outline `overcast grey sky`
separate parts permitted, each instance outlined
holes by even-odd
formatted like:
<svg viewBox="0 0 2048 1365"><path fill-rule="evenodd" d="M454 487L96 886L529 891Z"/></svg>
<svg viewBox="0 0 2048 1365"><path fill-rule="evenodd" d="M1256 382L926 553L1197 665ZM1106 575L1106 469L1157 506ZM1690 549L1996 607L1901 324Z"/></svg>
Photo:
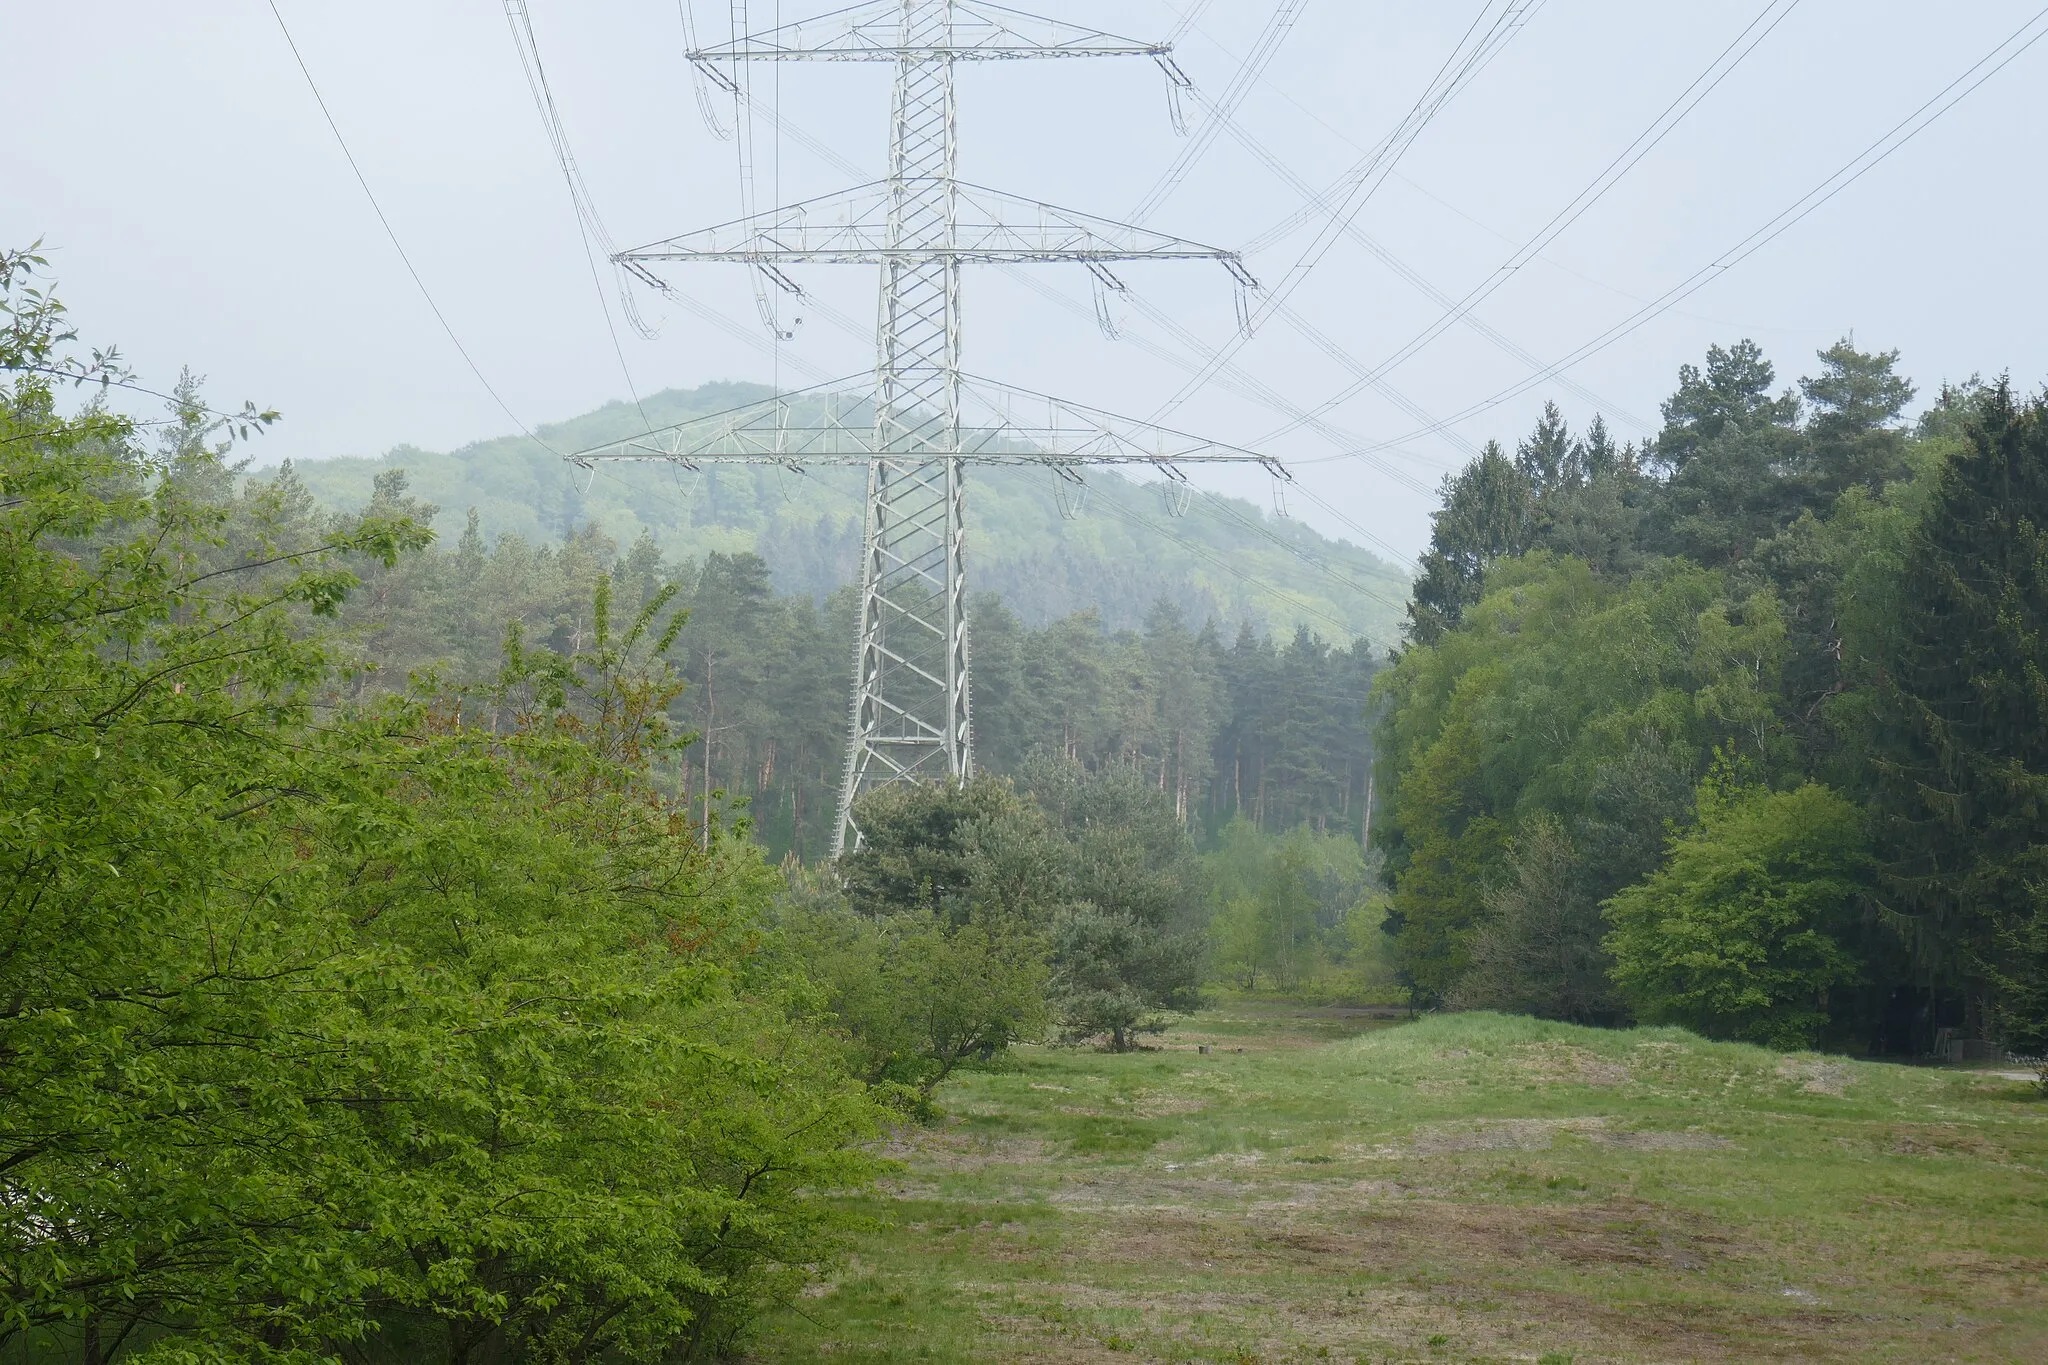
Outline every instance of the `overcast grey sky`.
<svg viewBox="0 0 2048 1365"><path fill-rule="evenodd" d="M85 337L118 343L147 378L168 381L189 363L224 407L251 398L286 414L264 457L378 453L401 442L442 449L511 428L421 302L328 131L264 0L0 2L0 112L6 120L0 242L43 240ZM2048 278L2041 251L2048 141L2048 41L2043 41L1855 185L1700 293L1565 375L1598 402L1552 383L1366 461L1305 430L1269 443L1312 490L1406 554L1426 543L1429 488L1477 442L1523 434L1548 395L1579 425L1599 406L1625 438L1644 434L1679 367L1713 342L1755 337L1790 382L1836 336L1900 351L1926 396L1943 380L2007 370L2029 388L2048 377ZM501 0L279 0L309 67L405 247L464 343L522 421L537 425L626 396L568 201L522 75ZM1802 0L1776 30L1607 196L1477 311L1490 328L1546 364L1598 335L1765 223L1990 50L2039 8L2032 0ZM1355 221L1389 256L1444 294L1464 295L1593 178L1765 7L1765 0L1548 0L1511 44L1433 120ZM676 0L529 0L535 32L580 163L614 236L633 245L737 215L735 149L706 130L694 99ZM1142 59L971 67L961 73L962 176L1107 217L1126 216L1177 153L1160 74ZM1325 185L1401 119L1483 4L1310 0L1236 118L1310 184ZM971 370L1138 417L1152 413L1187 377L1135 342L1181 343L1129 307L1122 342L1099 333L1079 268L1038 267L1038 278L1076 306L1065 308L998 271L972 273L964 341ZM1358 360L1377 363L1437 317L1438 307L1378 256L1339 241L1291 302ZM1222 136L1149 223L1225 247L1250 242L1302 204L1270 170ZM883 164L886 66L757 67L757 89L803 131L865 169ZM659 340L622 334L639 389L776 377L771 352L651 299ZM1436 417L1459 411L1531 374L1524 360L1459 326L1388 376L1408 403ZM1214 346L1234 331L1231 285L1220 269L1185 263L1126 270L1138 296ZM1213 0L1180 43L1179 62L1207 94L1220 96L1277 6L1273 0ZM1245 369L1297 406L1316 406L1348 385L1347 371L1276 318L1237 357ZM795 140L759 131L760 205L820 194L848 178ZM1212 388L1177 411L1170 424L1245 445L1287 423L1287 414ZM1039 0L1044 12L1138 37L1169 32L1191 0ZM785 350L781 378L862 371L872 346L812 316ZM742 266L670 271L676 284L763 336ZM1330 418L1366 442L1400 437L1421 425L1389 397L1367 392ZM817 267L801 278L821 301L864 321L873 317L873 271ZM1249 260L1261 277L1280 278L1314 233L1313 224ZM814 7L754 0L755 25L808 16ZM1218 472L1212 483L1265 499L1264 475ZM1289 511L1333 534L1356 535L1299 496ZM723 38L727 7L696 0L702 34Z"/></svg>

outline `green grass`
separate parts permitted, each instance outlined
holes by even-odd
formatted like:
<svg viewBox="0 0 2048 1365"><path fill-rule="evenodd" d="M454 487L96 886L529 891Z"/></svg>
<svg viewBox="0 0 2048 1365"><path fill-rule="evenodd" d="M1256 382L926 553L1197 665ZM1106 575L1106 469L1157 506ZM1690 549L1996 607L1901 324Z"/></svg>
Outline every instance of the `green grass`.
<svg viewBox="0 0 2048 1365"><path fill-rule="evenodd" d="M1396 1025L1347 1013L1244 1002L1193 1018L1144 1054L1025 1048L1015 1071L963 1077L940 1092L947 1120L897 1137L902 1174L862 1205L874 1222L849 1263L762 1334L755 1361L1395 1361L1986 1360L2048 1359L2048 1107L2027 1084L1987 1075L1778 1054L1663 1029L1605 1032L1480 1013Z"/></svg>

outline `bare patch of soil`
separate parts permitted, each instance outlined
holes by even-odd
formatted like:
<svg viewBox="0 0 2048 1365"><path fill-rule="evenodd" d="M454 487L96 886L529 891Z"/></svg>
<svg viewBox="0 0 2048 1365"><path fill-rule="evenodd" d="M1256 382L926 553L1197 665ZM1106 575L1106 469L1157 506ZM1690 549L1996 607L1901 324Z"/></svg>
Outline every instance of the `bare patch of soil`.
<svg viewBox="0 0 2048 1365"><path fill-rule="evenodd" d="M1776 1073L1780 1078L1799 1082L1803 1091L1835 1097L1842 1096L1854 1077L1848 1065L1812 1058L1785 1057L1777 1064Z"/></svg>
<svg viewBox="0 0 2048 1365"><path fill-rule="evenodd" d="M1721 1150L1732 1149L1736 1144L1723 1137L1695 1129L1681 1131L1637 1130L1602 1132L1588 1135L1596 1142L1629 1150L1654 1151Z"/></svg>
<svg viewBox="0 0 2048 1365"><path fill-rule="evenodd" d="M1634 1079L1627 1066L1604 1058L1587 1049L1559 1043L1528 1044L1516 1049L1515 1063L1539 1081L1600 1087L1622 1085Z"/></svg>
<svg viewBox="0 0 2048 1365"><path fill-rule="evenodd" d="M1549 1149L1559 1131L1591 1135L1606 1127L1606 1119L1596 1117L1555 1119L1484 1119L1458 1123L1432 1125L1417 1131L1408 1150L1414 1154L1424 1156L1473 1151L1533 1151Z"/></svg>
<svg viewBox="0 0 2048 1365"><path fill-rule="evenodd" d="M974 1136L952 1130L903 1129L879 1146L879 1154L889 1159L911 1163L923 1173L981 1171L992 1167L1034 1164L1046 1160L1050 1151L1047 1142L1033 1138L991 1138Z"/></svg>

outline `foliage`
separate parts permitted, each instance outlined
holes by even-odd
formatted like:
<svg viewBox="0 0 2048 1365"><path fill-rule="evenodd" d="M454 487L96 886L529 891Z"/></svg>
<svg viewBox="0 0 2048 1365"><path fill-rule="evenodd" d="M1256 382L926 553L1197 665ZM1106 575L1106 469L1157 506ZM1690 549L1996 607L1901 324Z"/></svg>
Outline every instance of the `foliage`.
<svg viewBox="0 0 2048 1365"><path fill-rule="evenodd" d="M690 687L671 704L672 722L699 735L692 761L675 773L684 802L744 825L773 853L821 859L830 846L845 752L844 641L852 631L853 595L840 591L824 600L773 592L782 564L743 550L712 549L694 561L670 559L650 534L621 548L588 522L552 545L508 534L489 542L474 514L452 548L409 555L393 566L354 564L362 585L341 607L340 624L366 665L354 675L355 696L402 690L409 673L431 670L457 684L491 677L503 624L517 619L528 637L567 650L588 639L592 586L609 574L621 605L637 605L671 581L688 616L678 641L678 668ZM1130 768L1166 790L1181 821L1206 831L1241 811L1271 830L1307 820L1320 828L1361 827L1372 743L1365 705L1378 652L1364 640L1338 648L1304 630L1279 641L1250 628L1227 638L1211 623L1196 629L1170 600L1153 601L1140 630L1108 631L1094 614L1027 627L1000 599L983 593L972 604L977 765L1013 777L1041 749L1066 755L1091 770ZM290 514L282 530L310 541L330 519L307 491L320 471L301 465L258 479ZM417 496L410 470L382 468L366 510L425 523L440 510Z"/></svg>
<svg viewBox="0 0 2048 1365"><path fill-rule="evenodd" d="M1040 1038L1048 1024L1046 963L1043 942L1019 921L1003 919L954 926L918 910L880 919L853 914L833 892L814 893L784 909L781 923L787 946L821 990L825 1016L852 1046L855 1070L871 1083L904 1086L917 1092L920 1112L928 1114L930 1094L963 1063L992 1063L1015 1042Z"/></svg>
<svg viewBox="0 0 2048 1365"><path fill-rule="evenodd" d="M1892 907L1917 921L1924 948L1945 956L1990 1000L1991 1023L2026 1050L2048 1045L2048 932L2041 928L2048 877L2048 528L2048 398L2021 404L2003 382L1982 396L1966 428L1968 447L1945 465L1924 517L1909 535L1897 583L1898 614L1882 641L1887 646L1869 715L1884 891Z"/></svg>
<svg viewBox="0 0 2048 1365"><path fill-rule="evenodd" d="M27 286L34 259L11 256L2 271L12 325L0 344L13 383L0 395L0 808L0 907L8 946L0 970L0 1339L65 1325L112 1349L139 1325L176 1323L202 1342L245 1340L260 1324L285 1337L316 1331L359 1336L364 1326L350 1305L375 1276L348 1245L330 1201L350 1165L325 1139L325 1092L353 1092L360 1060L334 1045L355 1031L333 995L374 963L319 904L317 882L277 833L279 806L346 792L345 750L299 746L325 661L289 628L290 607L329 610L351 581L336 559L350 548L391 556L418 537L414 527L366 522L305 553L224 556L226 527L235 510L201 500L213 427L194 399L181 400L162 452L137 450L130 425L95 407L64 418L50 371L66 368L62 310Z"/></svg>
<svg viewBox="0 0 2048 1365"><path fill-rule="evenodd" d="M311 520L287 480L236 488L217 422L185 385L155 453L95 407L65 419L54 402L62 314L16 287L0 418L0 906L7 928L0 983L0 1343L155 1359L691 1359L719 1354L831 1254L844 1219L824 1193L863 1180L874 1164L855 1150L882 1112L797 1012L803 985L760 969L753 944L771 879L752 851L725 835L702 840L661 782L684 739L669 722L672 587L621 614L601 576L572 647L531 646L515 631L494 678L353 705L319 630L373 564L386 571L425 540L423 527L385 503L348 521Z"/></svg>
<svg viewBox="0 0 2048 1365"><path fill-rule="evenodd" d="M838 863L852 909L870 918L919 912L956 927L986 916L998 905L1003 916L1028 924L1044 922L1057 900L1044 821L1008 780L986 775L964 784L896 783L866 793L854 814L862 839ZM1021 882L1032 899L1020 902L1007 896L1018 880L1004 875L1019 845L1036 854Z"/></svg>
<svg viewBox="0 0 2048 1365"><path fill-rule="evenodd" d="M1066 1038L1073 1042L1107 1035L1111 1052L1129 1051L1137 1033L1164 1031L1166 1021L1156 1008L1166 1003L1190 1008L1195 1002L1193 983L1199 980L1200 940L1190 935L1164 936L1127 911L1104 911L1085 903L1063 912L1052 927L1051 950L1057 969L1052 981Z"/></svg>
<svg viewBox="0 0 2048 1365"><path fill-rule="evenodd" d="M1495 1009L1578 1023L1611 1023L1621 1014L1609 978L1611 962L1601 942L1607 930L1576 847L1557 820L1546 812L1531 817L1513 841L1506 858L1506 880L1487 895L1487 917L1478 924L1470 948L1470 965L1451 990L1451 1003L1458 1009Z"/></svg>
<svg viewBox="0 0 2048 1365"><path fill-rule="evenodd" d="M1438 999L1467 970L1472 932L1487 915L1487 894L1505 880L1508 851L1521 822L1542 810L1572 826L1598 825L1593 838L1620 839L1636 813L1620 808L1644 787L1643 774L1667 765L1695 771L1718 744L1763 758L1779 750L1772 694L1784 634L1775 596L1767 587L1743 592L1722 574L1678 562L1664 563L1620 582L1599 577L1582 561L1540 552L1495 566L1486 593L1460 629L1433 646L1410 648L1381 685L1386 709L1379 754L1385 785L1393 789L1379 834L1394 892L1389 920L1404 975L1419 996Z"/></svg>
<svg viewBox="0 0 2048 1365"><path fill-rule="evenodd" d="M1840 794L1812 782L1785 792L1739 783L1724 764L1699 789L1697 829L1673 840L1668 862L1644 881L1622 891L1607 903L1614 982L1642 1018L1685 1025L1709 1034L1785 1048L1811 1047L1829 1024L1828 993L1856 981L1860 967L1849 947L1857 902L1865 882L1868 855L1862 812Z"/></svg>
<svg viewBox="0 0 2048 1365"><path fill-rule="evenodd" d="M1007 963L1012 984L1031 982L1046 992L1070 1038L1104 1035L1120 1051L1163 1010L1192 1007L1199 987L1201 887L1194 849L1168 795L1126 768L1090 773L1072 760L1045 755L1024 765L1022 791L1007 780L983 775L966 784L895 784L868 793L856 809L863 842L839 862L851 910L871 919L914 922L944 936L983 935L992 971ZM885 973L879 979L908 991L898 1008L913 1015L943 986L909 971ZM990 1056L1026 1030L1019 1022L1001 1039L967 1049ZM927 1047L924 1053L941 1075L959 1060ZM1023 1019L1021 995L1011 1017Z"/></svg>
<svg viewBox="0 0 2048 1365"><path fill-rule="evenodd" d="M1485 568L1498 559L1520 554L1530 548L1534 527L1534 493L1527 478L1515 468L1496 442L1489 442L1479 457L1458 474L1443 479L1441 509L1432 515L1432 536L1408 610L1408 635L1420 644L1433 644L1459 623L1465 609L1478 600Z"/></svg>
<svg viewBox="0 0 2048 1365"><path fill-rule="evenodd" d="M1786 792L1819 782L1886 819L1887 874L1872 913L1829 928L1854 968L1826 992L1826 1032L1893 1052L1927 1052L1942 1028L2034 1038L2037 965L2031 786L2043 765L2025 744L2043 728L2027 711L2038 572L2027 418L2003 386L1949 385L1910 427L1904 414L1915 393L1892 352L1861 352L1846 338L1818 353L1816 370L1788 388L1754 342L1709 348L1703 364L1683 366L1654 442L1617 448L1597 418L1576 438L1549 404L1510 462L1495 445L1448 486L1431 553L1467 568L1419 592L1410 648L1380 681L1379 845L1386 852L1396 961L1415 996L1610 1019L1615 1009L1591 908L1670 869L1666 833L1694 825L1693 789L1716 751L1746 763L1755 781ZM1469 512L1482 486L1490 507L1519 509L1488 546ZM1729 995L1720 1029L1760 1028ZM1424 608L1448 591L1457 609ZM1797 898L1788 885L1758 895Z"/></svg>
<svg viewBox="0 0 2048 1365"><path fill-rule="evenodd" d="M1245 820L1226 825L1213 850L1204 855L1211 900L1210 942L1213 966L1222 977L1249 991L1267 987L1295 993L1330 968L1356 978L1338 986L1341 993L1374 992L1385 983L1379 979L1384 949L1374 867L1351 838L1299 828L1280 836L1262 835Z"/></svg>

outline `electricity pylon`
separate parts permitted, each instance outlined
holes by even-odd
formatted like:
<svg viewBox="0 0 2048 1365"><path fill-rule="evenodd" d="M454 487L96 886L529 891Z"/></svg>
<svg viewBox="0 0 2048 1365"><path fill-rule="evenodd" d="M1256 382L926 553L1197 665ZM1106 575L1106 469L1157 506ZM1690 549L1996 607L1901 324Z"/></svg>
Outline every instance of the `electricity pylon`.
<svg viewBox="0 0 2048 1365"><path fill-rule="evenodd" d="M894 780L969 778L973 770L964 548L965 468L969 463L1045 465L1070 483L1090 464L1146 463L1184 485L1180 463L1256 461L1282 473L1271 458L968 376L961 369L961 266L970 263L1082 262L1109 289L1122 291L1112 261L1213 259L1247 291L1257 285L1234 253L964 183L957 178L956 65L965 61L1152 56L1176 88L1187 84L1164 44L1145 43L972 0L880 0L690 52L690 60L713 81L739 96L738 63L750 61L875 61L895 64L887 179L618 253L614 260L650 286L665 288L655 263L723 261L752 265L777 287L800 294L789 268L808 263L879 265L882 273L872 402L838 407L841 380L577 453L574 459L664 459L695 468L702 463L857 464L868 470L862 568L848 742L832 848L835 857L859 837L853 805L864 790Z"/></svg>

